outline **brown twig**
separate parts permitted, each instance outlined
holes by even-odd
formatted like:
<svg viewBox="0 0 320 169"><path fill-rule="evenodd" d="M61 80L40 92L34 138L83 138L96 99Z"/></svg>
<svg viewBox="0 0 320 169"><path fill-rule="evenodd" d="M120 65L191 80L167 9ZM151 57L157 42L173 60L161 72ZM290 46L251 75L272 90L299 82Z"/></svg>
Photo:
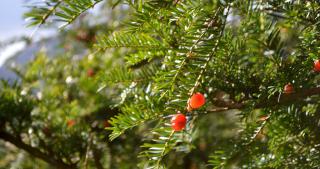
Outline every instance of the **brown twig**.
<svg viewBox="0 0 320 169"><path fill-rule="evenodd" d="M302 89L298 90L294 93L286 94L281 94L280 97L276 96L266 99L263 100L254 105L254 108L261 108L270 107L278 105L285 105L293 103L301 100L313 95L320 95L320 86L316 88ZM218 112L214 110L222 110L239 109L243 109L249 107L249 105L244 102L239 103L230 100L226 101L220 99L213 101L213 102L215 106L220 107L220 109L208 110L208 112Z"/></svg>

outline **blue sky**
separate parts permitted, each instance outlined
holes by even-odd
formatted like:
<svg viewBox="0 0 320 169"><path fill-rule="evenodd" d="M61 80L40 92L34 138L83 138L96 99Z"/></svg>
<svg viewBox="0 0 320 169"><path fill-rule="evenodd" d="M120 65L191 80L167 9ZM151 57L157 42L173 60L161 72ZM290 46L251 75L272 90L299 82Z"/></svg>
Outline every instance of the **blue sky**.
<svg viewBox="0 0 320 169"><path fill-rule="evenodd" d="M25 22L22 16L25 11L27 11L27 9L24 5L24 0L2 0L0 7L0 41L2 41L6 39L11 37L15 37L23 34L27 34L27 35L31 33L32 29L29 28L29 29L25 27Z"/></svg>
<svg viewBox="0 0 320 169"><path fill-rule="evenodd" d="M12 38L19 37L23 35L30 37L32 33L37 27L27 28L26 26L26 22L23 17L23 15L28 9L25 3L26 0L1 0L0 11L0 44ZM7 59L11 57L16 53L25 48L27 45L22 42L17 42L4 47L5 48L0 48L0 68L4 64ZM41 39L41 38L52 35L54 31L39 29L32 37L33 40Z"/></svg>

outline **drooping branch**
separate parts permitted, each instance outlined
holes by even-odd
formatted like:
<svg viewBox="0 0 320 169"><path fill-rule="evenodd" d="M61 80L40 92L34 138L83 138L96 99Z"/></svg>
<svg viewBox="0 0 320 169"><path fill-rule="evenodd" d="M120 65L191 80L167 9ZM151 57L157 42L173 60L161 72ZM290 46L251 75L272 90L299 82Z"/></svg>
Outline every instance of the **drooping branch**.
<svg viewBox="0 0 320 169"><path fill-rule="evenodd" d="M2 139L11 143L17 147L24 150L33 156L43 160L59 169L74 169L76 168L75 164L72 164L72 165L64 163L61 159L56 159L53 157L43 152L42 152L38 149L24 143L21 139L14 136L4 131L0 131L0 139Z"/></svg>

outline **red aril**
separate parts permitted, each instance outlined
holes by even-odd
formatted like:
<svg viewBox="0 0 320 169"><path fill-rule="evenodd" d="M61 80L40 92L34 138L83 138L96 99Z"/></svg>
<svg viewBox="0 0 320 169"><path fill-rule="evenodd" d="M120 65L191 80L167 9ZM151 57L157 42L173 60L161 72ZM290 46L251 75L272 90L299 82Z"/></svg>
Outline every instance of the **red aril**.
<svg viewBox="0 0 320 169"><path fill-rule="evenodd" d="M314 63L314 71L316 72L320 72L320 60L318 59L319 60L315 60Z"/></svg>
<svg viewBox="0 0 320 169"><path fill-rule="evenodd" d="M171 120L171 124L174 131L180 131L184 129L186 125L187 120L185 115L183 114L177 114L173 116Z"/></svg>
<svg viewBox="0 0 320 169"><path fill-rule="evenodd" d="M289 83L285 85L284 88L284 93L285 93L289 94L294 92L294 88L292 84L290 83Z"/></svg>
<svg viewBox="0 0 320 169"><path fill-rule="evenodd" d="M206 100L205 99L204 95L198 92L198 93L193 94L191 98L189 99L188 103L191 108L195 109L199 108L204 105Z"/></svg>

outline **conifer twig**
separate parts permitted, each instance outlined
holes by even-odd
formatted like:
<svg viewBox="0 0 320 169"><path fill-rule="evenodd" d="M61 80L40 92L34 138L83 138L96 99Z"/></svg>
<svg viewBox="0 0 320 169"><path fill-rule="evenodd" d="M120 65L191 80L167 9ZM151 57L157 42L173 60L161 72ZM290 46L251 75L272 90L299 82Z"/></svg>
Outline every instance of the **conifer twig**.
<svg viewBox="0 0 320 169"><path fill-rule="evenodd" d="M201 70L198 76L194 85L190 91L190 95L191 97L194 93L196 88L199 86L201 78L206 70L209 63L212 59L216 52L217 48L219 45L221 38L223 35L225 29L227 17L229 13L230 7L229 5L227 8L227 13L226 11L225 17L220 33L213 49ZM210 25L212 24L207 24Z"/></svg>
<svg viewBox="0 0 320 169"><path fill-rule="evenodd" d="M274 106L279 105L285 105L290 104L314 95L320 95L320 87L315 87L317 88L301 89L299 90L294 93L286 94L282 94L278 99L278 96L271 97L270 99L264 99L260 101L256 104L255 103L254 108L262 108ZM231 101L226 101L220 100L218 101L214 101L215 106L217 106L221 109L217 109L207 110L209 112L218 112L214 110L224 110L239 109L243 109L249 107L250 105L245 103L245 101L244 101L240 103Z"/></svg>
<svg viewBox="0 0 320 169"><path fill-rule="evenodd" d="M160 165L160 163L162 159L165 154L165 152L167 148L169 145L169 143L175 132L173 129L168 138L168 139L165 144L162 152L161 153L160 157L157 161L157 165L156 163L157 169L159 169Z"/></svg>
<svg viewBox="0 0 320 169"><path fill-rule="evenodd" d="M185 65L186 64L188 59L189 59L189 56L185 56L185 57L182 62L181 62L177 71L172 80L171 85L172 83L172 89L170 90L173 90L173 87L177 78L182 70L182 69ZM211 25L212 24L208 24L208 25L197 40L190 48L188 52L191 55L194 50L194 49L202 39L205 34L206 34L209 29ZM217 17L217 16L219 9L217 9L215 13L213 18Z"/></svg>

